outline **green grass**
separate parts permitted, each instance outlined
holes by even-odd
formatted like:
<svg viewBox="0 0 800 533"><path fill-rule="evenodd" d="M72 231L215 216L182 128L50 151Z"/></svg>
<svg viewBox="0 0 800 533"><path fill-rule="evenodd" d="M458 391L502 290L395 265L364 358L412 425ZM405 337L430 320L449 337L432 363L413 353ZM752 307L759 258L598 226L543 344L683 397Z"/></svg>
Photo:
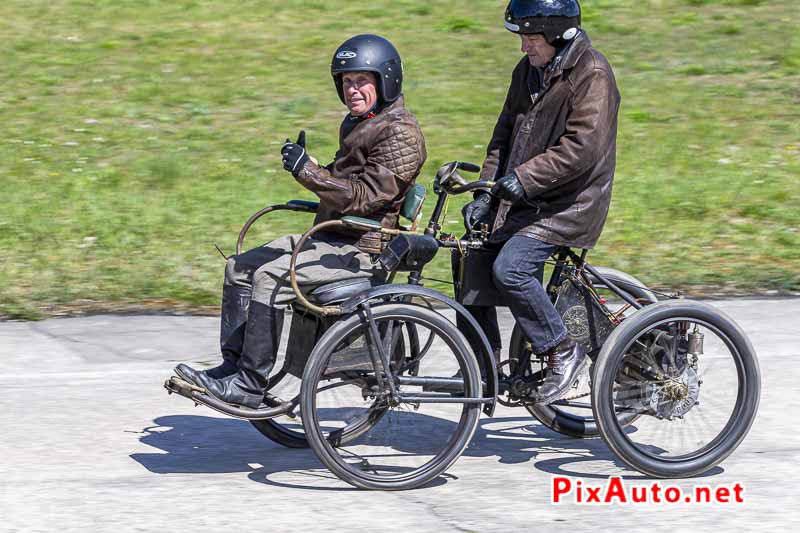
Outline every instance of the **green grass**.
<svg viewBox="0 0 800 533"><path fill-rule="evenodd" d="M519 60L518 39L501 28L504 0L439 1L379 0L366 4L335 0L294 3L269 1L149 0L8 0L0 5L0 121L4 126L0 142L0 315L30 318L77 306L151 304L165 307L214 305L218 301L223 264L212 243L231 253L240 224L259 207L293 198L314 198L280 168L279 145L306 128L311 154L325 161L333 155L342 111L327 70L333 49L349 35L369 31L388 36L404 54L407 103L420 120L430 153L421 181L427 184L440 164L453 159L481 161L514 64ZM614 66L623 97L613 209L593 261L629 271L654 286L703 291L800 291L800 39L796 35L795 0L584 0L585 28ZM287 214L259 226L251 244L308 228L308 216ZM427 274L447 279L448 262L442 253ZM452 203L447 230L458 231L460 203Z"/></svg>

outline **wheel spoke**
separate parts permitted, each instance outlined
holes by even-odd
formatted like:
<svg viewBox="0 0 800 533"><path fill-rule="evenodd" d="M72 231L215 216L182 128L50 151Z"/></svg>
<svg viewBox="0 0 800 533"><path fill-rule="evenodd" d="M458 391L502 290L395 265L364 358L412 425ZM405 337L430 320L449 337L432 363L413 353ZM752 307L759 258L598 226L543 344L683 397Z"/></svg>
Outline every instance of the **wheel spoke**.
<svg viewBox="0 0 800 533"><path fill-rule="evenodd" d="M616 335L616 343L600 363L596 371L598 382L593 394L596 410L609 423L604 426L606 442L629 465L647 474L662 477L681 477L698 474L718 463L733 451L749 428L757 407L759 377L755 355L738 326L706 304L688 301L672 301L650 306L622 325ZM625 431L623 425L613 419L628 411L643 415L634 423L635 431ZM632 360L646 361L655 371L657 379L644 372L633 372Z"/></svg>
<svg viewBox="0 0 800 533"><path fill-rule="evenodd" d="M356 486L368 488L407 488L426 483L455 460L467 444L477 423L481 404L495 400L482 398L477 362L462 335L451 322L433 310L406 303L387 303L373 306L369 313L351 316L334 325L320 341L308 364L306 376L313 376L303 383L302 403L306 414L304 421L311 445L322 461L340 478ZM372 345L376 352L391 346L400 346L392 353L377 353L382 364L379 371L367 371L357 380L350 379L348 385L322 383L320 379L331 375L325 370L336 352L356 346L370 347L369 339L382 339ZM434 338L426 358L419 358L420 345L417 338ZM406 361L414 361L414 375L406 374ZM387 366L393 371L379 376Z"/></svg>

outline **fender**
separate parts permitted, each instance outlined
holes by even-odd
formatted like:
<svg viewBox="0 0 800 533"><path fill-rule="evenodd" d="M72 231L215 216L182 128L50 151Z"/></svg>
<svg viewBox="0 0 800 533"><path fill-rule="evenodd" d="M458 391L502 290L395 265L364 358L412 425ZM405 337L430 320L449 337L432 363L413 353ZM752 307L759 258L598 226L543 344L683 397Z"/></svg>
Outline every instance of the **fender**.
<svg viewBox="0 0 800 533"><path fill-rule="evenodd" d="M480 339L483 346L483 352L480 356L487 372L486 383L483 393L483 398L491 398L492 402L484 405L483 410L486 415L493 416L496 405L496 399L498 388L498 380L496 362L487 337L475 319L462 305L445 295L433 290L416 285L401 285L391 284L372 288L348 299L340 305L342 312L348 314L353 312L362 304L367 301L388 296L400 295L405 296L418 296L435 300L444 304L458 313L468 322Z"/></svg>
<svg viewBox="0 0 800 533"><path fill-rule="evenodd" d="M634 298L645 301L648 303L655 303L659 300L654 293L646 287L644 283L635 277L625 272L616 269L604 267L593 267L596 272L616 285L620 288L632 294ZM587 277L594 286L604 284L595 275L590 272L586 272Z"/></svg>

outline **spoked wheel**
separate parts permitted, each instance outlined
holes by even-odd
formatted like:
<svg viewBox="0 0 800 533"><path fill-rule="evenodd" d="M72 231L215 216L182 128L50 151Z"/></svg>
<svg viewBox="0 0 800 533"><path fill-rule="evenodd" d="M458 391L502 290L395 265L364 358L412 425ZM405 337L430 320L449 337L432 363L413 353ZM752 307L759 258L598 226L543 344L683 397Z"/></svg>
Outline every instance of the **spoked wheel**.
<svg viewBox="0 0 800 533"><path fill-rule="evenodd" d="M522 402L527 411L545 426L560 433L577 438L587 438L594 437L599 434L592 415L589 394L589 375L580 377L578 386L571 391L566 399L550 404L536 404L532 402ZM519 327L515 325L510 343L509 352L513 362L509 368L511 372L519 372L517 365L526 365L522 375L538 380L544 379L539 364L534 358L530 350L530 345Z"/></svg>
<svg viewBox="0 0 800 533"><path fill-rule="evenodd" d="M277 443L290 448L304 448L308 446L303 427L301 414L299 408L293 411L294 417L284 415L272 419L256 420L250 420L251 424L263 435ZM288 401L298 397L300 392L300 380L291 374L282 371L270 378L270 384L269 393Z"/></svg>
<svg viewBox="0 0 800 533"><path fill-rule="evenodd" d="M257 420L251 420L251 424L262 434L275 442L290 448L307 448L308 444L303 426L302 411L299 407L293 411L293 416L285 415L271 419ZM287 400L295 399L299 401L301 385L301 380L293 375L282 370L270 378L269 387L269 392L274 395ZM415 331L411 331L407 336L397 335L395 339L392 360L399 360L403 357L409 356L413 357L419 353L419 341ZM336 437L343 442L348 442L368 428L369 419L364 419L365 424L359 425L354 424L346 431ZM377 419L381 411L376 409L371 415ZM406 348L406 336L410 341L408 355ZM399 323L397 327L403 327Z"/></svg>
<svg viewBox="0 0 800 533"><path fill-rule="evenodd" d="M698 302L674 300L647 307L617 328L607 340L597 362L592 396L594 411L602 436L611 449L629 466L653 477L674 478L695 476L718 464L734 451L747 434L756 414L760 392L760 374L755 352L743 332L734 321L712 306ZM619 412L634 412L640 415L636 423L626 429L619 419Z"/></svg>
<svg viewBox="0 0 800 533"><path fill-rule="evenodd" d="M322 462L339 478L359 488L386 490L411 489L428 483L450 466L465 449L477 426L482 398L479 366L464 337L451 322L431 309L406 303L384 303L370 308L376 328L372 329L363 310L339 321L323 336L311 355L303 377L301 401L306 433L310 445ZM410 355L391 361L389 374L383 373L381 346L385 354L398 335L406 337L411 330L422 339L434 336L427 354L421 360ZM354 372L338 370L338 355L360 349L368 361L368 368ZM348 442L338 437L347 432L359 435ZM413 345L407 337L403 344L407 346ZM373 342L376 333L380 342Z"/></svg>
<svg viewBox="0 0 800 533"><path fill-rule="evenodd" d="M566 399L550 404L524 403L525 408L540 422L547 427L560 433L577 438L593 438L600 434L592 412L591 397L591 384L594 373L594 361L587 375L582 377L575 388L570 392ZM626 273L614 269L598 267L598 272L603 276L640 303L647 305L657 302L657 298L641 281ZM515 325L510 342L509 353L513 365L514 361L523 361L530 366L528 375L541 376L541 368L534 368L530 346L521 330ZM599 296L609 301L609 306L624 319L628 319L637 310L625 304L601 282L589 275L592 285ZM624 424L630 423L638 416L635 412L619 413L619 421ZM572 324L566 323L568 331ZM622 303L613 303L616 298Z"/></svg>

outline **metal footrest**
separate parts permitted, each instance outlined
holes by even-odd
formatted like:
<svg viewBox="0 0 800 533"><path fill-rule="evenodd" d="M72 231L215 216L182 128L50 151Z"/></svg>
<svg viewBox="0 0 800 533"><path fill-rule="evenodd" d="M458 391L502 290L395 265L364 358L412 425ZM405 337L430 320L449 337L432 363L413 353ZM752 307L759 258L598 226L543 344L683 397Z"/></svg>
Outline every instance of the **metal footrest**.
<svg viewBox="0 0 800 533"><path fill-rule="evenodd" d="M269 394L265 395L265 403L262 407L255 409L226 403L206 393L204 389L175 376L171 376L163 385L170 394L175 393L191 400L197 404L201 404L232 417L248 420L268 419L283 415L294 417L293 412L298 403L297 399L288 402Z"/></svg>
<svg viewBox="0 0 800 533"><path fill-rule="evenodd" d="M172 376L165 382L164 386L170 394L175 393L188 398L192 400L192 393L198 393L205 394L205 389L201 388L176 376Z"/></svg>

